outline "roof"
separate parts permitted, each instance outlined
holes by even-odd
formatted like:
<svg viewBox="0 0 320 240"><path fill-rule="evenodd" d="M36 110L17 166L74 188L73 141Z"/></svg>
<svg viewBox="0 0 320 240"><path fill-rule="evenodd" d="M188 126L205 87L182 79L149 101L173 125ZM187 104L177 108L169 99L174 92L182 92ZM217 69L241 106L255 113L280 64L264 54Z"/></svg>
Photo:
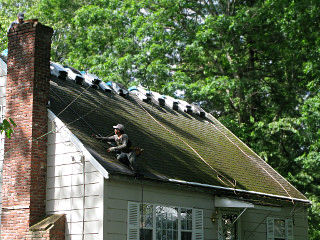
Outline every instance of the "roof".
<svg viewBox="0 0 320 240"><path fill-rule="evenodd" d="M126 132L134 145L142 147L144 152L137 160L145 178L197 183L242 191L255 192L266 194L306 200L305 196L296 189L247 146L243 143L211 115L207 113L205 118L179 111L173 110L167 106L161 107L154 100L150 103L146 103L140 100L136 95L131 93L125 98L113 93L106 93L99 90L78 85L71 81L64 81L52 76L50 94L50 110L59 117L99 163L111 174L135 175L132 171L117 161L113 153L107 153L107 144L92 137L93 134L111 135L113 131L112 126L118 123L125 124Z"/></svg>
<svg viewBox="0 0 320 240"><path fill-rule="evenodd" d="M4 56L0 54L0 77L3 76L7 75L7 57Z"/></svg>

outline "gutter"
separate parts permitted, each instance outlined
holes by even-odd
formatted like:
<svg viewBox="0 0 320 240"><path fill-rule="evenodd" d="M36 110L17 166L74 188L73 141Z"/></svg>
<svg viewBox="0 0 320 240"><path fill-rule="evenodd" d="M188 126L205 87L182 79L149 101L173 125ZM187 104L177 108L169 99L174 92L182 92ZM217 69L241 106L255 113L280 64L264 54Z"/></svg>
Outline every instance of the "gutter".
<svg viewBox="0 0 320 240"><path fill-rule="evenodd" d="M188 185L195 186L210 188L224 190L235 192L252 194L256 195L260 195L265 196L276 198L287 200L295 201L304 203L312 205L311 204L313 203L309 200L306 200L302 199L294 198L283 196L271 194L264 193L260 192L243 190L244 189L239 189L224 187L206 184L199 183L195 182L189 182L181 180L172 179L168 179L169 181L175 183Z"/></svg>

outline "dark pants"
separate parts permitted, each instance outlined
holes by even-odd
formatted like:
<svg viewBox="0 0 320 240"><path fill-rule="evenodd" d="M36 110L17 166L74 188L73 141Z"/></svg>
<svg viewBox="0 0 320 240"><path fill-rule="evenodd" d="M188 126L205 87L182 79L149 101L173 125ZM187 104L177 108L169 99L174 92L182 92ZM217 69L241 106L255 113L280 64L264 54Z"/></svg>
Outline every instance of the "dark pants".
<svg viewBox="0 0 320 240"><path fill-rule="evenodd" d="M125 152L120 152L120 153L116 155L118 160L122 163L129 167L134 171L137 171L138 169L136 161L136 156L135 152L123 153Z"/></svg>

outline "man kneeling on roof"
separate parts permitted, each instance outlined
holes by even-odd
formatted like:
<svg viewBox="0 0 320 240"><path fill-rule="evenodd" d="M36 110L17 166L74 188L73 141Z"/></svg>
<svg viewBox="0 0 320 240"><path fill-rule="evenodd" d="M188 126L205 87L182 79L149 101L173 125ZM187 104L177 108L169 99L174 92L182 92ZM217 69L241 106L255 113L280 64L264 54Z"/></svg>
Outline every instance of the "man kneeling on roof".
<svg viewBox="0 0 320 240"><path fill-rule="evenodd" d="M137 171L136 157L136 153L135 151L131 149L131 142L129 139L128 135L124 133L124 125L120 124L115 125L117 126L113 126L115 135L108 137L106 137L96 136L97 139L106 140L111 142L107 142L113 147L108 148L107 152L115 152L118 160L135 171Z"/></svg>

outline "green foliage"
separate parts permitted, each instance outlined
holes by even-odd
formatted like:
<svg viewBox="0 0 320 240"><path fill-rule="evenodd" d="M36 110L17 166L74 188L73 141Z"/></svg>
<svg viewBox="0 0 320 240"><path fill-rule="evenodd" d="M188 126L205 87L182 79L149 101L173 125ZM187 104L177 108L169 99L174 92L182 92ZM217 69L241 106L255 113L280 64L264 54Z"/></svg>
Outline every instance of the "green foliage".
<svg viewBox="0 0 320 240"><path fill-rule="evenodd" d="M52 53L53 60L95 73L106 81L111 80L129 85L141 83L151 89L167 94L173 94L178 90L182 90L187 101L201 103L202 107L214 115L278 171L296 186L313 201L309 216L310 220L310 240L319 239L320 233L319 183L320 141L320 98L319 94L320 84L320 26L320 1L308 0L207 1L167 0L92 0L88 1L72 0L44 0L22 1L18 4L12 0L3 0L0 5L1 28L5 29L14 18L17 12L28 9L25 18L37 18L43 23L51 26L55 29ZM0 32L1 50L6 48L6 34Z"/></svg>
<svg viewBox="0 0 320 240"><path fill-rule="evenodd" d="M11 22L15 20L17 17L18 12L22 12L35 4L37 0L22 0L18 2L19 1L13 0L1 0L0 5L0 52L5 49L7 48L7 29Z"/></svg>
<svg viewBox="0 0 320 240"><path fill-rule="evenodd" d="M1 124L0 122L0 133L3 133L4 132L7 138L10 138L14 131L14 129L12 128L16 127L16 125L14 121L10 118L9 117L9 121L6 119L5 118Z"/></svg>

